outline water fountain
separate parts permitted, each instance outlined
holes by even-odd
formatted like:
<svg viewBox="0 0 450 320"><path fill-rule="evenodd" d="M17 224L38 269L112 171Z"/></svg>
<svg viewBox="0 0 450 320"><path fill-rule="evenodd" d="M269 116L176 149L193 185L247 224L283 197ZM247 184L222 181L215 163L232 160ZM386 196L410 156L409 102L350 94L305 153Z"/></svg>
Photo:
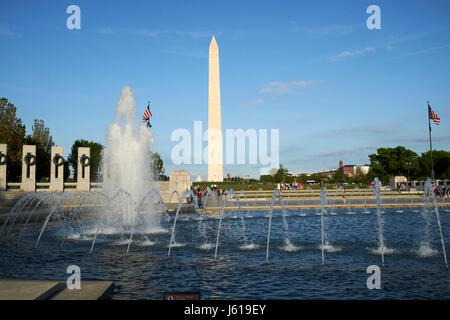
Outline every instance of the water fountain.
<svg viewBox="0 0 450 320"><path fill-rule="evenodd" d="M333 213L334 213L334 212L336 205L336 200L339 193L340 192L341 192L343 196L344 194L344 188L341 186L340 186L337 188L336 189L333 200L333 204L331 208L330 207L330 212Z"/></svg>
<svg viewBox="0 0 450 320"><path fill-rule="evenodd" d="M18 201L11 211L0 231L0 237L4 236L5 241L9 238L16 226L20 231L16 241L21 240L31 221L35 216L35 225L39 218L44 220L34 247L37 248L49 224L58 222L65 230L65 235L61 245L61 249L76 225L81 233L94 231L94 238L90 252L92 253L98 235L107 229L109 233L130 234L127 251L129 251L134 233L144 234L151 233L152 229L159 228L156 216L157 211L164 210L164 205L152 175L151 160L151 146L153 142L153 132L143 125L137 125L137 121L134 97L130 88L126 85L122 90L117 106L115 122L108 127L106 139L108 143L103 151L101 167L103 182L102 192L91 192L82 194L55 192L48 193L34 192L28 194Z"/></svg>
<svg viewBox="0 0 450 320"><path fill-rule="evenodd" d="M444 261L447 271L448 269L448 265L447 260L444 240L437 202L436 196L433 191L433 186L432 179L428 178L424 186L424 206L423 210L421 214L425 221L425 225L424 238L421 243L419 250L419 255L425 257L432 256L438 252L431 247L430 234L429 235L430 230L431 220L430 213L430 198L434 199L433 200L433 206L436 217L442 248Z"/></svg>
<svg viewBox="0 0 450 320"><path fill-rule="evenodd" d="M196 202L195 201L197 210L198 208L197 198L196 196L193 192L192 190L187 190L182 193L178 200L178 204L177 209L175 216L174 221L171 232L171 236L169 244L168 255L166 256L170 257L171 250L173 246L177 246L180 245L176 243L175 238L175 234L177 221L182 207L182 203L186 200L186 198L190 196L194 198Z"/></svg>
<svg viewBox="0 0 450 320"><path fill-rule="evenodd" d="M354 192L357 191L361 194L359 187L356 187L352 189L349 200L347 212L350 214L351 212L352 214L351 210L351 206Z"/></svg>
<svg viewBox="0 0 450 320"><path fill-rule="evenodd" d="M327 203L326 192L327 194L327 190L324 186L321 191L320 195L321 203L321 245L322 261L322 265L326 264L325 263L325 258L324 254L325 246L325 226L324 217L326 213L325 207Z"/></svg>
<svg viewBox="0 0 450 320"><path fill-rule="evenodd" d="M446 269L447 263L443 232L448 224L448 215L443 215L442 226L436 200L431 193L431 182L425 186L423 215L395 215L400 224L391 225L389 217L386 222L389 231L397 235L388 243L396 247L396 251L387 248L384 232L384 217L381 208L380 182L377 178L373 192L377 201L376 216L352 215L339 211L336 216L329 216L334 204L332 195L327 200L327 188L322 188L320 192L320 215L288 215L281 193L277 190L273 191L267 217L242 208L246 197L242 191L237 196L233 190L228 190L219 212L220 216L205 213L198 208L196 198L190 190L179 195L175 191L170 197L178 201L170 232L153 234L146 228L131 225L130 221L145 222L149 215L158 212L160 218L169 217L158 192L150 190L139 201L128 191L121 189L109 196L101 192L79 193L29 193L16 204L6 223L1 226L0 238L5 245L0 251L0 255L7 253L15 264L22 266L20 255L27 255L25 243L39 244L40 251L31 259L42 259L44 266L51 268L45 261L59 261L90 245L91 254L95 244L99 254L77 256L88 271L100 268L100 274L110 277L110 266L103 268L111 258L111 264L131 260L136 261L129 273L118 275L126 278L132 287L133 276L141 279L141 272L148 278L155 279L154 270L162 273L160 277L172 285L179 285L180 277L196 284L199 269L203 277L210 277L206 286L198 282L207 297L213 297L218 291L209 292L208 286L215 286L217 279L228 280L238 273L238 282L250 288L256 287L260 291L252 291L256 298L263 288L259 284L260 275L266 272L270 290L276 290L280 282L289 289L291 283L299 284L297 278L302 280L303 288L311 286L311 290L317 290L316 282L310 283L310 272L296 272L300 270L315 270L315 276L326 278L330 275L313 268L318 258L318 246L321 253L321 264L325 265L326 255L340 250L330 244L330 236L346 248L333 258L338 275L340 265L345 270L354 270L356 283L360 269L365 270L373 254L381 255L383 268L386 253L395 254L395 265L406 274L405 279L422 279L425 284L439 278L439 268L435 268L436 260L441 263L441 256L436 254L437 239L431 235L433 211L436 218ZM415 219L411 226L425 224L424 239L428 239L429 247L435 253L429 256L410 254L418 251L399 247L413 236L405 227L411 219ZM372 240L367 239L373 217L377 223L378 249L370 249ZM433 268L429 275L421 271L420 276L407 270L412 260L424 264L426 269ZM264 254L266 265L269 260L282 263L283 272L271 272L272 268L264 268L258 263ZM188 197L193 197L196 213L183 215L183 205ZM290 242L294 235L303 237L302 252ZM345 233L330 233L330 222L339 229L345 223ZM214 249L214 259L217 263L211 266L212 259L206 254L203 258L201 252ZM137 213L134 217L124 216L119 212L125 208ZM211 230L217 230L215 246L208 236ZM396 289L401 291L403 281L392 281ZM3 240L13 238L18 245L10 245ZM0 259L0 271L5 269L6 259ZM280 232L271 226L278 221L281 226ZM225 231L240 230L240 237ZM168 263L167 258L170 254L176 263ZM394 210L386 210L386 217L392 216ZM60 241L55 251L51 241ZM229 274L216 271L223 268L230 270ZM387 279L395 270L390 268L390 273L383 274ZM265 239L267 244L264 249L259 246ZM448 289L442 288L439 292L447 295ZM239 291L232 291L233 296L239 296ZM274 243L281 243L285 244L274 248ZM223 255L219 259L219 244ZM34 236L31 232L32 227L37 231ZM252 241L247 232L252 231ZM361 244L369 249L361 250ZM341 275L353 277L347 272ZM335 200L340 190L333 195ZM346 286L351 281L345 278ZM334 279L333 286L340 282ZM120 243L123 247L113 248ZM234 213L225 209L235 209ZM403 275L395 273L396 278ZM150 286L154 291L154 282ZM275 209L280 204L281 210ZM355 188L354 195L359 193ZM320 241L316 236L320 233ZM127 286L128 282L121 284Z"/></svg>
<svg viewBox="0 0 450 320"><path fill-rule="evenodd" d="M268 227L268 231L266 247L266 258L265 263L268 264L269 262L269 255L270 239L271 233L272 219L276 197L277 197L280 203L284 229L284 245L283 250L291 252L299 250L300 248L292 244L289 238L289 234L288 225L286 217L286 211L282 197L281 192L276 188L273 193L270 206L268 220L269 218Z"/></svg>
<svg viewBox="0 0 450 320"><path fill-rule="evenodd" d="M371 192L371 186L369 186L366 193L364 197L363 204L363 210L362 212L366 214L370 213L370 211L366 208L367 204L367 199Z"/></svg>
<svg viewBox="0 0 450 320"><path fill-rule="evenodd" d="M134 97L130 88L126 85L122 90L116 110L116 117L115 122L108 127L107 134L107 144L103 154L103 191L106 196L110 198L120 190L124 190L133 197L132 202L116 202L119 224L114 227L125 229L132 229L139 225L144 224L144 228L155 222L145 217L152 217L155 213L150 206L146 207L146 216L142 217L141 221L137 221L138 216L137 205L144 197L147 193L153 190L157 192L158 188L154 181L152 169L150 165L152 161L151 147L153 143L153 133L144 125L137 126L137 121ZM110 213L106 216L111 217Z"/></svg>
<svg viewBox="0 0 450 320"><path fill-rule="evenodd" d="M216 244L214 257L214 261L217 261L217 254L218 250L220 233L226 205L229 197L234 197L236 204L238 212L238 216L240 217L241 221L241 225L240 232L243 239L243 245L239 248L244 249L254 248L254 246L251 240L248 239L247 234L247 230L246 230L244 217L241 211L240 205L239 201L240 201L239 197L236 195L233 189L230 189L226 194L225 198L223 202L219 222L216 239Z"/></svg>
<svg viewBox="0 0 450 320"><path fill-rule="evenodd" d="M381 183L379 179L375 178L374 182L375 182L373 189L376 199L377 206L376 209L376 213L378 225L378 248L371 251L375 254L380 254L383 269L385 265L384 260L384 254L391 254L395 252L394 249L391 249L386 246L383 233L384 229L384 225L383 212L381 206Z"/></svg>
<svg viewBox="0 0 450 320"><path fill-rule="evenodd" d="M257 200L258 200L258 196L261 191L263 191L262 188L258 188L258 189L255 196L253 203L253 208L257 207L256 206ZM253 213L255 213L255 209L253 209Z"/></svg>
<svg viewBox="0 0 450 320"><path fill-rule="evenodd" d="M400 209L398 202L398 197L396 197L395 202L395 209L394 209L396 213L403 213L403 210Z"/></svg>
<svg viewBox="0 0 450 320"><path fill-rule="evenodd" d="M327 194L327 190L324 186L320 192L320 207L321 229L321 242L320 249L322 253L322 264L325 264L324 256L324 252L334 253L340 251L341 249L332 245L330 239L329 224L330 226L330 218L328 210L325 208L328 204Z"/></svg>
<svg viewBox="0 0 450 320"><path fill-rule="evenodd" d="M342 187L337 188L332 202L327 199L327 188L320 189L320 198L309 186L303 195L295 190L300 215L288 214L280 190L274 191L270 202L258 198L264 193L260 187L254 196L253 208L260 203L269 207L262 216L250 208L251 197L242 190L237 196L233 190L227 191L219 212L220 216L207 214L198 207L197 197L189 190L181 193L173 191L168 202L178 201L171 228L161 226L165 217L167 224L172 220L153 179L150 164L153 137L150 129L138 125L133 94L128 86L122 90L117 108L115 121L108 128L102 166L103 190L79 193L65 192L30 192L15 204L0 229L0 273L25 275L32 278L50 268L52 277L76 255L87 277L125 277L124 287L136 277L143 283L158 276L174 285L179 285L179 278L194 282L198 279L199 272L209 279L198 285L207 292L217 279L230 281L229 275L239 274L233 281L241 282L259 298L264 290L274 292L281 282L292 293L297 277L304 280L301 286L308 285L308 272L297 272L299 268L313 268L318 258L318 235L320 230L321 263L325 266L325 254L339 251L330 240L345 246L341 254L336 255L336 265L343 265L343 269L351 269L356 274L367 265L373 254L381 255L381 264L385 266L385 255L401 251L400 246L418 235L415 225L424 226L424 232L418 254L410 255L410 248L395 256L395 261L402 270L409 265L412 259L432 269L429 276L423 273L404 276L408 281L427 276L424 282L435 281L442 268L439 243L432 233L434 212L445 266L448 270L444 232L448 224L449 215L440 215L437 199L433 194L431 179L426 182L424 190L424 205L421 215L404 214L394 216L399 222L396 226L386 219L388 243L399 250L395 251L387 247L384 231L385 222L381 204L381 182L376 178L373 190L376 200L377 246L375 250L361 250L361 243L370 248L372 239L367 240L366 234L370 234L372 220L375 216L356 215L347 216L345 210L335 210L338 193L345 193ZM272 272L270 268L259 269L265 252L265 264L269 264L269 252L273 261L282 258L283 272ZM219 263L212 265L210 255L197 259L198 250L212 250L215 246L214 261L218 261L219 245L224 253ZM357 194L365 209L367 196L362 200L361 190L357 187L351 191L348 209L349 214ZM119 271L119 275L112 273L115 264L125 263L128 269L130 258L134 263L130 273ZM310 195L312 204L317 204L317 209L305 210L316 214L303 214L304 199ZM301 248L291 243L294 235L302 236L306 250L296 253ZM183 214L187 198L193 198L195 214ZM262 272L267 272L268 288L258 286ZM394 210L386 210L386 218L402 206L397 197ZM177 247L181 247L173 259L178 263L168 263L167 259ZM330 232L330 224L338 227L345 226L345 232ZM280 232L271 226L281 219L282 226ZM215 245L208 236L216 226ZM392 285L401 290L403 282L394 280ZM215 196L208 192L204 198L205 204ZM319 273L315 274L327 282L329 274ZM286 201L295 202L292 195L287 191ZM444 286L439 293L450 294L443 280ZM236 237L230 232L238 229L241 235ZM214 296L224 288L217 289L208 296ZM229 288L236 297L241 293ZM261 248L257 245L265 241L266 247ZM232 213L228 216L225 211L231 207ZM246 210L242 210L242 201L246 202ZM175 240L190 237L191 241ZM146 245L131 247L138 242ZM311 292L318 291L313 283ZM282 209L274 210L278 202ZM225 267L228 272L216 272ZM276 242L285 244L274 248ZM409 231L409 220L414 220ZM347 290L347 279L342 290ZM439 268L433 268L438 259ZM389 232L396 234L391 240ZM91 255L95 249L99 254Z"/></svg>

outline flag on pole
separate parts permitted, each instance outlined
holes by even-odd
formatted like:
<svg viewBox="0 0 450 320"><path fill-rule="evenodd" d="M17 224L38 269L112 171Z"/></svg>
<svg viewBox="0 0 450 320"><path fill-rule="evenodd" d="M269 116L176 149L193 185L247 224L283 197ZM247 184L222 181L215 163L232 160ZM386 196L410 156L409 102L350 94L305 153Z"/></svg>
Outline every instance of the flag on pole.
<svg viewBox="0 0 450 320"><path fill-rule="evenodd" d="M143 115L142 123L144 123L150 119L151 116L152 118L152 113L151 113L149 108L150 102L149 103Z"/></svg>
<svg viewBox="0 0 450 320"><path fill-rule="evenodd" d="M428 109L429 119L433 120L436 125L439 125L440 123L440 118L432 109L428 103Z"/></svg>

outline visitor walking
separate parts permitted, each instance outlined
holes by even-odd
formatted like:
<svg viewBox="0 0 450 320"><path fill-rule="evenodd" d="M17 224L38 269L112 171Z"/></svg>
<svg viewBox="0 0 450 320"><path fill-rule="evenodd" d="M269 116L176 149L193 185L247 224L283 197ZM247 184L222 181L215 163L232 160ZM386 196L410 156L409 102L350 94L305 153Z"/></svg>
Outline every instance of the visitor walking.
<svg viewBox="0 0 450 320"><path fill-rule="evenodd" d="M202 192L200 191L198 192L197 193L197 203L199 208L202 208Z"/></svg>

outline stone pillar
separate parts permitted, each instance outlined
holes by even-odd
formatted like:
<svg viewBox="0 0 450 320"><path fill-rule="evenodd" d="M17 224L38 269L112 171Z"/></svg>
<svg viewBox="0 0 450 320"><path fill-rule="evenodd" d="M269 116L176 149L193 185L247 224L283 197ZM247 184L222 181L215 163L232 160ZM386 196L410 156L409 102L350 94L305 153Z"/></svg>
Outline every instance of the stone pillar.
<svg viewBox="0 0 450 320"><path fill-rule="evenodd" d="M181 195L185 190L190 190L191 186L191 177L189 172L185 170L175 170L171 172L170 179L170 193L174 192L172 191L176 191Z"/></svg>
<svg viewBox="0 0 450 320"><path fill-rule="evenodd" d="M7 182L6 178L7 170L7 144L0 144L0 191L5 191L7 188Z"/></svg>
<svg viewBox="0 0 450 320"><path fill-rule="evenodd" d="M82 191L90 191L90 147L78 147L77 176L77 190Z"/></svg>
<svg viewBox="0 0 450 320"><path fill-rule="evenodd" d="M64 188L64 147L58 146L52 146L51 149L50 175L50 182L49 191L56 191L63 192Z"/></svg>
<svg viewBox="0 0 450 320"><path fill-rule="evenodd" d="M30 191L34 192L36 189L36 145L23 145L22 162L22 175L21 190L26 191Z"/></svg>

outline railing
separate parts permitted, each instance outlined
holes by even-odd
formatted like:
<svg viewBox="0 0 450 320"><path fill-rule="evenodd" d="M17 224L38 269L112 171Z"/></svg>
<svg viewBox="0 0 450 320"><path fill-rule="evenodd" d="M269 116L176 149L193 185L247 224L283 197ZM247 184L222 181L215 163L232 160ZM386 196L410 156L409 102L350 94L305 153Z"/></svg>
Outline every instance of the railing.
<svg viewBox="0 0 450 320"><path fill-rule="evenodd" d="M7 189L20 189L22 185L22 182L7 182ZM50 182L37 182L36 185L36 190L43 189L48 189L50 186ZM76 189L78 183L76 182L63 182L64 188L71 189ZM90 187L94 189L98 189L102 187L103 183L101 182L90 182Z"/></svg>

